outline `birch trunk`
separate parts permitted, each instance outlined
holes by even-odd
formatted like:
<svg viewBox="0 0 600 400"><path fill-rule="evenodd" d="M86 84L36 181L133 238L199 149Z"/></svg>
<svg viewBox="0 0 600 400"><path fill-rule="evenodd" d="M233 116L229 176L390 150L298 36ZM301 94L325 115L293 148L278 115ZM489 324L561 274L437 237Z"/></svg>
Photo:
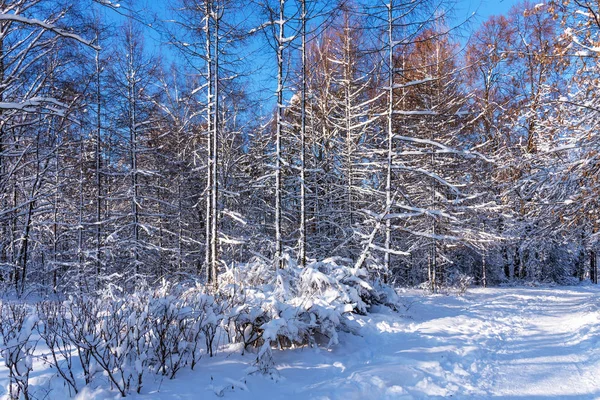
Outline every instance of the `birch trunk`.
<svg viewBox="0 0 600 400"><path fill-rule="evenodd" d="M282 192L281 155L281 143L283 120L283 67L284 33L285 24L284 20L285 16L285 0L280 0L279 5L279 22L278 20L279 29L277 41L277 105L276 128L276 156L275 175L276 179L275 208L275 260L276 268L283 268L282 249L281 217L282 199Z"/></svg>
<svg viewBox="0 0 600 400"><path fill-rule="evenodd" d="M212 90L213 79L212 68L212 51L211 40L210 17L210 4L207 0L205 3L205 22L204 31L206 40L205 47L206 54L207 84L207 97L206 113L207 135L207 183L205 193L206 210L205 221L205 267L206 279L208 283L212 280L211 270L211 262L212 258L211 254L212 216L212 181L213 177L212 160L212 99L213 95Z"/></svg>
<svg viewBox="0 0 600 400"><path fill-rule="evenodd" d="M393 125L392 125L394 97L393 86L394 81L393 52L394 48L393 37L393 0L388 3L388 99L387 122L387 159L386 182L385 192L386 194L386 208L388 212L391 208L392 196L391 188L392 172L393 132ZM390 269L391 224L389 217L385 222L385 244L384 267L385 270L384 281L387 281L387 277Z"/></svg>
<svg viewBox="0 0 600 400"><path fill-rule="evenodd" d="M219 187L218 185L219 139L219 54L220 50L219 45L219 24L221 16L219 14L219 7L218 5L212 9L214 24L214 103L213 114L212 161L211 165L212 169L212 204L211 216L212 220L211 225L212 230L211 239L211 267L212 281L215 287L217 286L218 250L218 219L219 207L218 203L219 199L218 193Z"/></svg>
<svg viewBox="0 0 600 400"><path fill-rule="evenodd" d="M301 125L300 144L301 148L300 155L300 252L300 267L306 267L306 192L305 181L306 177L305 164L306 111L307 79L306 62L307 64L306 46L306 0L302 0L301 9L301 13L302 56L302 81L301 104Z"/></svg>

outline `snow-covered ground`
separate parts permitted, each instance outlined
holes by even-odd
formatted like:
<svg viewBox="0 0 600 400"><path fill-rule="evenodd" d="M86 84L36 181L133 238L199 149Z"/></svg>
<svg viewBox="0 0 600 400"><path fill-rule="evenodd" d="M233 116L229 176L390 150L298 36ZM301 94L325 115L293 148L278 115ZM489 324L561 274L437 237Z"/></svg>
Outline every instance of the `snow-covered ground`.
<svg viewBox="0 0 600 400"><path fill-rule="evenodd" d="M232 399L423 399L427 398L578 399L600 398L600 290L593 286L576 287L471 289L465 296L424 296L416 292L403 293L402 298L406 308L397 313L383 308L366 317L356 317L360 335L341 334L339 345L329 350L307 348L274 352L277 372L270 377L251 372L254 356L248 353L243 357L237 352L222 352L216 357L203 359L195 371L185 370L173 380L155 380L150 377L141 395L131 395L135 399L207 399L221 397ZM62 399L66 393L56 379L49 379L52 373L38 365L31 375L37 398ZM81 399L115 398L117 394L101 389L86 389L79 395ZM6 371L0 367L0 384L6 388Z"/></svg>

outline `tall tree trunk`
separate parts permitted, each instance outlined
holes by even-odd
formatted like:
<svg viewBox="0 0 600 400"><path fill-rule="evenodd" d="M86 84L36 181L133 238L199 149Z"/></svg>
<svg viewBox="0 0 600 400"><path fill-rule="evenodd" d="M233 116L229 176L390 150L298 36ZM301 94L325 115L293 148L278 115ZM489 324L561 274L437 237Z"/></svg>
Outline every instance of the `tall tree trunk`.
<svg viewBox="0 0 600 400"><path fill-rule="evenodd" d="M590 250L590 279L592 283L597 284L598 282L598 275L597 258L596 253L594 250Z"/></svg>
<svg viewBox="0 0 600 400"><path fill-rule="evenodd" d="M487 267L486 263L487 255L485 249L483 250L482 259L482 285L483 287L487 287Z"/></svg>
<svg viewBox="0 0 600 400"><path fill-rule="evenodd" d="M131 208L133 228L133 251L135 278L136 285L139 283L140 266L139 255L140 238L139 235L139 204L138 181L138 137L137 114L137 87L136 83L137 77L134 72L133 57L134 53L133 44L130 40L129 58L128 85L128 101L130 109L129 112L130 154L131 180Z"/></svg>
<svg viewBox="0 0 600 400"><path fill-rule="evenodd" d="M354 145L352 131L351 88L351 83L353 79L351 54L352 48L349 16L347 12L344 15L344 47L343 51L344 55L344 98L346 142L347 197L347 204L349 221L351 228L354 224L353 189L353 156Z"/></svg>
<svg viewBox="0 0 600 400"><path fill-rule="evenodd" d="M52 263L49 264L52 266L52 281L53 293L57 293L58 277L58 260L59 238L59 223L58 214L60 198L60 192L59 188L60 182L59 168L60 162L60 149L58 146L55 153L55 187L53 211L53 215L52 234L53 238L52 243Z"/></svg>
<svg viewBox="0 0 600 400"><path fill-rule="evenodd" d="M212 210L211 215L212 219L211 224L212 231L211 240L211 271L213 284L217 287L218 251L219 233L218 229L219 203L218 167L219 159L219 106L220 95L219 92L219 57L220 53L219 42L219 23L221 18L219 4L213 7L212 13L214 20L214 104L213 117L212 160Z"/></svg>
<svg viewBox="0 0 600 400"><path fill-rule="evenodd" d="M44 167L41 165L42 161L40 151L40 135L39 130L36 136L36 148L35 152L36 164L36 176L32 185L29 198L27 199L28 203L23 232L19 240L21 244L16 260L14 282L17 295L19 296L23 294L25 290L27 271L27 267L29 256L29 249L31 226L33 222L33 218L35 207L38 188L42 180L42 173L46 168L49 159L46 159ZM16 202L16 192L15 194L15 204Z"/></svg>
<svg viewBox="0 0 600 400"><path fill-rule="evenodd" d="M79 144L79 199L78 210L77 245L78 273L80 282L78 282L78 289L85 285L87 291L89 292L87 281L85 274L84 242L83 233L84 235L84 209L85 205L84 190L84 157L85 151L83 138L80 131Z"/></svg>
<svg viewBox="0 0 600 400"><path fill-rule="evenodd" d="M207 103L206 107L207 141L207 183L205 193L206 204L205 227L205 270L207 283L212 280L211 267L212 255L211 257L212 214L213 208L212 203L213 199L212 194L213 187L212 186L213 174L212 161L213 163L212 154L213 149L212 142L212 137L214 133L212 129L213 90L212 55L210 16L211 11L210 0L205 0L205 22L204 31L206 43L205 42L207 77Z"/></svg>
<svg viewBox="0 0 600 400"><path fill-rule="evenodd" d="M8 209L8 181L6 175L6 169L4 157L5 123L3 116L3 110L0 108L0 198L2 202L0 204L1 209ZM4 102L4 86L5 77L4 54L4 49L5 23L0 21L0 102ZM9 236L9 224L4 221L0 221L2 226L2 236L0 239L0 264L8 263L8 245L7 240ZM4 274L0 272L0 281L4 280Z"/></svg>
<svg viewBox="0 0 600 400"><path fill-rule="evenodd" d="M394 92L393 88L394 78L394 63L393 52L394 48L393 33L393 13L394 5L393 0L390 0L388 4L388 80L388 99L387 122L387 157L386 180L385 192L386 196L386 208L390 213L392 198L391 184L392 176L393 137L393 124ZM384 281L387 281L388 276L390 269L391 226L391 220L386 217L385 226L385 232Z"/></svg>
<svg viewBox="0 0 600 400"><path fill-rule="evenodd" d="M283 268L281 220L282 210L282 176L281 165L282 151L281 144L283 121L283 57L285 34L284 27L285 29L285 0L279 0L279 19L278 23L279 27L277 42L277 104L276 127L276 143L275 188L275 261L276 268Z"/></svg>
<svg viewBox="0 0 600 400"><path fill-rule="evenodd" d="M302 0L301 8L301 24L302 46L301 50L302 54L302 78L301 101L301 115L300 152L300 241L299 257L301 267L306 267L306 191L305 150L306 124L306 108L307 86L307 73L306 66L307 62L306 47L306 0Z"/></svg>
<svg viewBox="0 0 600 400"><path fill-rule="evenodd" d="M95 59L96 73L96 126L95 149L95 174L96 196L95 234L96 250L95 258L96 290L99 286L98 282L101 272L101 237L102 233L101 229L102 219L102 178L101 174L102 162L102 158L101 113L101 78L100 51L96 49ZM99 36L97 33L96 40L99 41Z"/></svg>

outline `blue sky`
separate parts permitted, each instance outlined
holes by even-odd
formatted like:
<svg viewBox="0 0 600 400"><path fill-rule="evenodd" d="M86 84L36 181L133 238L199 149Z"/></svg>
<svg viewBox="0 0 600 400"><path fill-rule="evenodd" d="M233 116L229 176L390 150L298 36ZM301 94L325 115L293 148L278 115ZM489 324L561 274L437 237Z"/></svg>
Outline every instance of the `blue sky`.
<svg viewBox="0 0 600 400"><path fill-rule="evenodd" d="M470 24L461 31L462 40L467 40L470 33L477 29L480 24L492 15L507 14L510 8L520 0L455 0L455 7L451 10L455 19L454 24L460 24L468 20ZM274 87L273 81L270 72L269 61L275 57L270 57L265 53L271 50L265 48L259 52L264 54L253 61L257 64L266 63L265 68L252 78L252 89L250 90L261 92L260 98L264 96L267 104L271 104ZM121 0L122 5L135 4L135 9L151 9L163 15L171 2L164 0ZM152 53L161 53L168 59L176 55L163 47L162 51L159 43L160 39L156 32L147 28L147 38L146 42L147 48ZM105 10L106 14L116 22L123 21L123 17L119 16L113 11L109 10ZM471 14L476 13L474 17Z"/></svg>
<svg viewBox="0 0 600 400"><path fill-rule="evenodd" d="M512 6L518 2L517 0L461 0L457 2L458 7L464 5L465 8L473 12L477 12L480 23L489 17L489 16L494 15L506 14Z"/></svg>
<svg viewBox="0 0 600 400"><path fill-rule="evenodd" d="M466 33L476 29L485 20L492 15L506 14L512 6L520 0L456 0L453 12L455 16L457 25L469 18L471 22L470 27ZM165 14L171 2L167 0L121 0L122 5L129 5L134 4L134 8L139 10L148 9L152 10L159 14ZM148 40L146 41L149 48L157 49L160 46L156 43L159 39L157 33L147 29ZM112 10L105 10L107 16L112 17L118 24L124 19ZM472 18L473 13L477 14Z"/></svg>
<svg viewBox="0 0 600 400"><path fill-rule="evenodd" d="M512 6L518 2L518 0L456 0L454 12L457 24L466 20L474 13L476 13L475 19L472 19L471 30L476 29L478 25L492 15L506 14ZM171 2L164 0L122 0L121 3L125 5L130 4L135 4L135 9L150 9L163 15ZM151 48L157 44L152 42L158 40L157 34L149 30L147 43ZM106 10L107 15L111 16L117 21L122 20L122 18L112 11Z"/></svg>

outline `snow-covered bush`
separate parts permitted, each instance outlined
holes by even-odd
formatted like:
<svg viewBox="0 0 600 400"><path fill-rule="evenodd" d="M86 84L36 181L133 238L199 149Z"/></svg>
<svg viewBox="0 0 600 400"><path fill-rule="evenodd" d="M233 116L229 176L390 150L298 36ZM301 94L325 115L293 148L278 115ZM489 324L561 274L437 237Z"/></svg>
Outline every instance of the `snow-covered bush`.
<svg viewBox="0 0 600 400"><path fill-rule="evenodd" d="M74 368L73 361L76 347L73 341L69 337L67 333L70 328L67 316L61 303L52 301L45 301L37 304L36 308L40 321L40 326L38 330L41 338L46 343L48 350L48 354L42 355L43 360L50 365L69 387L70 395L79 393L79 386L76 378L74 374Z"/></svg>
<svg viewBox="0 0 600 400"><path fill-rule="evenodd" d="M179 370L187 364L190 351L187 340L187 334L194 322L190 317L191 309L187 307L182 299L178 297L177 293L169 294L164 286L149 299L148 309L150 342L152 349L152 356L150 365L153 371L173 378Z"/></svg>
<svg viewBox="0 0 600 400"><path fill-rule="evenodd" d="M219 297L222 304L228 304L224 311L222 326L226 329L230 343L242 343L244 349L251 347L259 347L262 343L262 327L269 319L263 305L273 293L276 276L274 268L266 263L259 260L229 268L219 278Z"/></svg>
<svg viewBox="0 0 600 400"><path fill-rule="evenodd" d="M97 372L102 372L114 389L124 396L130 391L141 391L145 374L149 372L162 374L173 378L179 370L187 366L194 367L203 354L212 353L217 329L222 318L215 313L223 307L212 296L206 295L202 287L191 289L165 284L154 290L146 290L123 296L109 295L97 298L83 297L72 297L64 302L43 302L36 306L42 320L40 335L50 350L45 359L76 394L82 385L73 374L74 354L79 356L86 386L92 381Z"/></svg>
<svg viewBox="0 0 600 400"><path fill-rule="evenodd" d="M474 280L472 276L459 272L455 272L450 274L448 278L448 282L447 287L452 290L454 290L460 295L464 294L467 290L473 283Z"/></svg>
<svg viewBox="0 0 600 400"><path fill-rule="evenodd" d="M216 339L224 317L224 312L228 307L228 303L225 301L217 301L214 297L203 295L198 301L193 303L195 306L195 312L198 320L201 316L199 327L204 339L207 353L211 358L214 354L215 346L218 346Z"/></svg>
<svg viewBox="0 0 600 400"><path fill-rule="evenodd" d="M24 304L14 303L0 303L0 353L9 372L9 384L8 391L10 400L22 398L26 400L30 400L29 385L29 377L32 370L32 355L37 343L32 340L32 334L38 323L38 318L36 313L30 310L28 306Z"/></svg>
<svg viewBox="0 0 600 400"><path fill-rule="evenodd" d="M83 374L85 385L90 384L98 370L95 362L92 356L92 349L98 345L101 341L100 332L97 328L99 309L101 302L84 297L71 298L60 305L62 314L63 333L65 340L67 340L76 348L79 361Z"/></svg>
<svg viewBox="0 0 600 400"><path fill-rule="evenodd" d="M185 303L187 309L186 318L188 321L184 334L189 353L188 360L190 366L193 370L197 363L205 353L211 356L213 355L215 340L217 332L223 318L223 310L226 305L221 302L216 300L214 296L206 294L202 286L197 286L183 292L181 296Z"/></svg>
<svg viewBox="0 0 600 400"><path fill-rule="evenodd" d="M93 335L94 343L89 343L91 354L96 363L105 373L114 389L118 390L122 396L126 395L130 388L132 366L130 362L132 354L131 342L129 339L129 320L130 314L127 299L122 299L110 301L105 301L99 299L100 305L98 308L96 328L95 334Z"/></svg>
<svg viewBox="0 0 600 400"><path fill-rule="evenodd" d="M377 304L392 306L397 303L398 299L396 294L393 288L381 282L377 275L370 276L369 270L362 268L348 267L352 260L335 257L311 264L308 268L316 269L323 274L333 279L332 284L336 287L344 302L353 306L352 312L362 313L366 313L371 306Z"/></svg>
<svg viewBox="0 0 600 400"><path fill-rule="evenodd" d="M50 350L41 358L53 367L74 395L97 379L107 379L112 388L124 396L133 391L141 392L146 374L159 374L174 378L181 369L188 367L193 369L204 355L212 356L223 344L240 344L243 349L256 351L258 371L271 372L273 363L273 348L283 349L298 346L335 345L338 341L338 331L347 329L348 315L352 313L366 313L371 305L393 303L396 297L393 289L370 277L367 270L349 267L349 260L329 259L300 268L289 260L285 269L276 270L271 264L259 260L229 268L222 274L216 286L172 284L165 282L153 289L145 289L129 294L107 292L97 297L73 296L62 302L40 302L35 307L13 304L1 305L2 319L0 325L3 355L11 375L11 396L27 398L31 356L35 344L30 338L35 328ZM77 361L81 365L82 375L75 374Z"/></svg>
<svg viewBox="0 0 600 400"><path fill-rule="evenodd" d="M148 338L152 329L151 321L148 317L149 313L149 304L148 295L143 292L138 294L134 294L128 298L126 314L129 315L126 321L127 327L127 347L128 353L126 360L130 377L134 382L136 388L136 392L140 394L143 384L143 378L150 361L150 351L151 343Z"/></svg>
<svg viewBox="0 0 600 400"><path fill-rule="evenodd" d="M338 342L338 330L345 329L346 315L350 313L366 313L372 304L391 304L397 301L395 291L375 280L371 284L367 270L349 267L350 260L334 258L311 263L305 268L301 268L292 263L287 263L286 268L276 271L271 265L257 260L228 270L222 275L219 284L222 292L227 294L232 305L227 313L225 326L232 341L243 343L245 348L252 346L259 348L258 354L259 368L267 370L272 359L271 350L273 346L282 348L323 343L330 347Z"/></svg>

